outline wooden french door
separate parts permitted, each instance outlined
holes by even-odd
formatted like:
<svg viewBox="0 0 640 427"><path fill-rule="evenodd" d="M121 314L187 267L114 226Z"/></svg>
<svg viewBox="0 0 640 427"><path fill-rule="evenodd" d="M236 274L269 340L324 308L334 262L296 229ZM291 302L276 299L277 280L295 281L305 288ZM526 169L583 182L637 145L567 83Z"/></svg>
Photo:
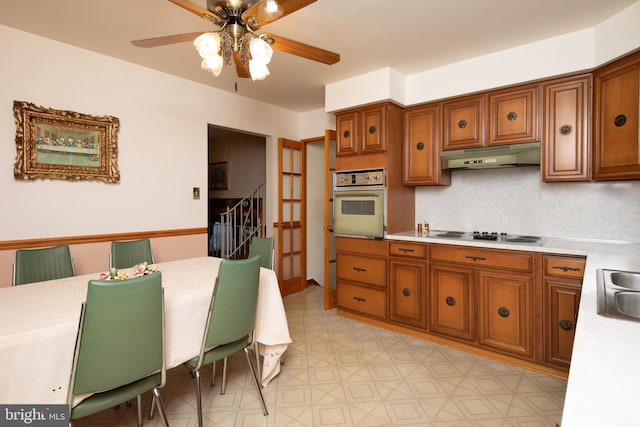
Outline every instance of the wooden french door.
<svg viewBox="0 0 640 427"><path fill-rule="evenodd" d="M305 239L306 233L305 220L306 216L305 199L305 145L299 141L279 138L278 167L279 176L278 193L278 221L274 224L274 228L277 232L277 273L280 281L281 293L284 296L303 290L306 286L306 260Z"/></svg>
<svg viewBox="0 0 640 427"><path fill-rule="evenodd" d="M325 200L324 209L324 306L325 310L335 308L337 304L336 269L335 240L333 229L333 172L335 168L336 138L336 131L326 129L324 143L324 168L325 172L324 183Z"/></svg>

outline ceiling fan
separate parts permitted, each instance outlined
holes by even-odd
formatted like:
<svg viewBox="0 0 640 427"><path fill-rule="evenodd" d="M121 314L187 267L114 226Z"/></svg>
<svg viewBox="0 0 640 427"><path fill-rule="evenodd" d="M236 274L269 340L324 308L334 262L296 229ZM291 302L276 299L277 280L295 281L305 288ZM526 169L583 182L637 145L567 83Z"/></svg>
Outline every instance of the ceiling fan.
<svg viewBox="0 0 640 427"><path fill-rule="evenodd" d="M314 2L317 0L207 0L206 10L191 0L169 0L170 2L215 24L219 28L211 32L196 32L131 41L134 46L148 48L190 41L194 43L203 59L202 66L217 76L220 72L223 64L230 65L232 56L238 77L245 78L250 77L255 80L262 79L269 74L266 66L271 58L272 49L330 65L340 61L339 54L272 34L267 33L257 34L258 29Z"/></svg>

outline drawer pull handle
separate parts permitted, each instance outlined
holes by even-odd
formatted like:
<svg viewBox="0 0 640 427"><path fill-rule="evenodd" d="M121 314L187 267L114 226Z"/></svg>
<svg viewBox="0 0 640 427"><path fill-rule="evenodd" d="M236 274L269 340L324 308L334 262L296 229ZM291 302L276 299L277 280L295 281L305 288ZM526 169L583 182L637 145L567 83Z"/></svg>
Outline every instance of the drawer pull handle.
<svg viewBox="0 0 640 427"><path fill-rule="evenodd" d="M369 135L370 134L375 134L377 130L375 125L374 127L373 125L368 128Z"/></svg>
<svg viewBox="0 0 640 427"><path fill-rule="evenodd" d="M561 270L564 272L571 271L579 272L580 270L580 268L571 267L565 266L553 266L552 269L556 269Z"/></svg>
<svg viewBox="0 0 640 427"><path fill-rule="evenodd" d="M465 257L466 259L470 259L474 261L484 261L487 259L484 257L470 255L466 255Z"/></svg>
<svg viewBox="0 0 640 427"><path fill-rule="evenodd" d="M462 129L466 128L467 124L468 124L466 120L463 119L458 122L458 126L461 130Z"/></svg>
<svg viewBox="0 0 640 427"><path fill-rule="evenodd" d="M572 322L569 320L564 319L559 321L559 326L562 330L566 331L570 331L573 327L573 322Z"/></svg>
<svg viewBox="0 0 640 427"><path fill-rule="evenodd" d="M570 125L563 125L559 130L562 135L566 135L570 134L572 130L572 126Z"/></svg>
<svg viewBox="0 0 640 427"><path fill-rule="evenodd" d="M350 132L349 130L345 130L343 133L343 137L348 138L350 137Z"/></svg>
<svg viewBox="0 0 640 427"><path fill-rule="evenodd" d="M504 307L499 307L498 309L498 313L500 317L507 318L510 314L510 312L508 308Z"/></svg>
<svg viewBox="0 0 640 427"><path fill-rule="evenodd" d="M402 291L403 296L408 297L412 294L411 293L410 289L406 288L403 288Z"/></svg>
<svg viewBox="0 0 640 427"><path fill-rule="evenodd" d="M451 296L447 296L449 297L446 297L445 301L448 306L454 306L456 303L455 298Z"/></svg>
<svg viewBox="0 0 640 427"><path fill-rule="evenodd" d="M417 150L421 151L422 150L425 148L425 144L422 142L418 142L416 146Z"/></svg>
<svg viewBox="0 0 640 427"><path fill-rule="evenodd" d="M405 253L410 253L414 252L414 249L406 248L399 248L399 251Z"/></svg>
<svg viewBox="0 0 640 427"><path fill-rule="evenodd" d="M354 296L353 299L357 302L366 302L366 299L361 297L358 297Z"/></svg>
<svg viewBox="0 0 640 427"><path fill-rule="evenodd" d="M367 270L363 268L357 267L353 267L353 271L354 270L357 272L366 272Z"/></svg>
<svg viewBox="0 0 640 427"><path fill-rule="evenodd" d="M515 112L509 112L506 116L507 120L511 121L515 121L518 117L518 114Z"/></svg>

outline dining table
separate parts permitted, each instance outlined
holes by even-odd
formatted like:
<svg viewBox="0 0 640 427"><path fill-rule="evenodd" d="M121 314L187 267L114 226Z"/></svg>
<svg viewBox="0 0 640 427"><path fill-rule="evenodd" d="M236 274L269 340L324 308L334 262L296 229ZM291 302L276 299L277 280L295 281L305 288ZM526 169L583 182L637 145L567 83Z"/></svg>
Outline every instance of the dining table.
<svg viewBox="0 0 640 427"><path fill-rule="evenodd" d="M11 287L0 287L0 404L43 404L66 403L74 351L82 304L86 299L88 280L99 279L100 272L89 274ZM164 289L165 332L165 362L167 369L178 367L199 353L217 274L222 259L214 257L199 257L158 263L157 268L162 274L162 285ZM286 315L275 272L261 267L255 335L263 358L261 383L265 387L280 371L280 359L291 342Z"/></svg>

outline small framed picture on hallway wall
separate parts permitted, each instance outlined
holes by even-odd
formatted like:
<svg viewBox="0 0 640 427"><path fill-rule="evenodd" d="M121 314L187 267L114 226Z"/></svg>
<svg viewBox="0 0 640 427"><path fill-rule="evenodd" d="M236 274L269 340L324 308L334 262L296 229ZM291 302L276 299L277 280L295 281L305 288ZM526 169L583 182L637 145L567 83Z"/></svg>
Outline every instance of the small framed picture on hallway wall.
<svg viewBox="0 0 640 427"><path fill-rule="evenodd" d="M209 191L220 190L229 190L228 177L228 161L222 162L209 163Z"/></svg>

